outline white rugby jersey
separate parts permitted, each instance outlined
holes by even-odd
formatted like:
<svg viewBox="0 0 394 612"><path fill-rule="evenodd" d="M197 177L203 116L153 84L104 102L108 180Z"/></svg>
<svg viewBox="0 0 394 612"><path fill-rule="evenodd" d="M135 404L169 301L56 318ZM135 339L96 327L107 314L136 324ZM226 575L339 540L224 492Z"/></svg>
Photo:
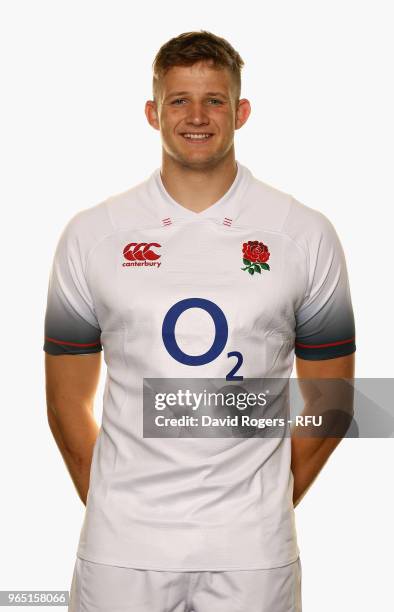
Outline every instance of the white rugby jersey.
<svg viewBox="0 0 394 612"><path fill-rule="evenodd" d="M344 252L333 226L323 214L297 201L294 197L256 179L246 167L238 163L237 177L225 195L203 212L195 213L176 202L165 190L159 168L144 183L73 215L59 239L51 271L46 314L44 351L53 355L89 354L103 350L107 370L102 422L94 450L86 510L77 555L93 562L143 569L183 571L258 569L278 567L291 563L299 555L294 518L290 437L262 438L143 438L142 399L143 378L225 378L237 362L228 353L235 351L243 357L236 374L252 379L290 377L295 354L309 360L329 359L352 353L356 350L354 320Z"/></svg>

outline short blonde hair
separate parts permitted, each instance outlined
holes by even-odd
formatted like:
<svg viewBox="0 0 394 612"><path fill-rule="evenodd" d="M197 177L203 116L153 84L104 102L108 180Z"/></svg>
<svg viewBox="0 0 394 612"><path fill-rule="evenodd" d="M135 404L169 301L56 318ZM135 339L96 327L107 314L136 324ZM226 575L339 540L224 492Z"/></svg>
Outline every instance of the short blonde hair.
<svg viewBox="0 0 394 612"><path fill-rule="evenodd" d="M175 66L190 66L198 62L204 61L216 68L227 68L232 76L234 80L237 101L239 99L241 90L241 71L244 63L238 52L232 47L228 41L207 31L202 30L183 33L163 44L156 55L152 65L153 69L153 81L152 86L154 99L157 99L160 81L169 69Z"/></svg>

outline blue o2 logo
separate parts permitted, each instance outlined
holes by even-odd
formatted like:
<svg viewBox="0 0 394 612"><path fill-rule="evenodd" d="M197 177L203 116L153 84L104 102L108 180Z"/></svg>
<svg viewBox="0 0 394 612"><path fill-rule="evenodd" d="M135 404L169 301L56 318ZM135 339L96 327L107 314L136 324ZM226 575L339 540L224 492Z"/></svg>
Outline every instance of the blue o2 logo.
<svg viewBox="0 0 394 612"><path fill-rule="evenodd" d="M171 307L164 318L162 328L162 338L167 351L175 360L185 365L192 366L204 365L213 361L221 354L227 342L228 336L228 324L224 313L219 306L209 300L201 298L188 298L178 302ZM215 326L215 335L213 343L209 350L205 353L200 355L190 355L181 350L176 340L175 333L175 326L180 315L190 308L200 308L206 311L211 317ZM234 351L227 354L228 357L233 356L237 357L238 361L235 366L226 377L227 380L242 380L243 376L233 376L242 364L243 359L241 353Z"/></svg>
<svg viewBox="0 0 394 612"><path fill-rule="evenodd" d="M223 350L226 344L228 337L228 326L226 318L222 310L216 304L209 300L200 298L189 298L180 301L172 306L165 316L162 328L162 336L165 347L172 357L182 364L195 366L207 364L217 358ZM211 348L205 353L201 355L188 355L181 350L178 345L175 336L175 325L180 315L190 308L200 308L209 313L212 318L215 325L215 337Z"/></svg>

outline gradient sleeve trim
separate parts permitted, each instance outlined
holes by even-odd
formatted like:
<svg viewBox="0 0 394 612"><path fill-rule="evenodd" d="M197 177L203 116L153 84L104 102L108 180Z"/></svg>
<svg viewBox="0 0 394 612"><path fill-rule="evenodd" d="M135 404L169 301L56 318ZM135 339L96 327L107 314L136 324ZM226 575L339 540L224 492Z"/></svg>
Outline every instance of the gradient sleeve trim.
<svg viewBox="0 0 394 612"><path fill-rule="evenodd" d="M356 351L355 336L355 326L345 257L341 243L331 222L321 212L315 211L317 224L308 234L308 274L306 294L302 303L296 313L296 326L295 355L300 358L310 360L324 360L348 355Z"/></svg>
<svg viewBox="0 0 394 612"><path fill-rule="evenodd" d="M99 339L97 342L89 343L83 343L69 342L60 340L45 336L44 345L43 350L48 353L53 355L64 354L82 354L100 352L102 349L101 341Z"/></svg>
<svg viewBox="0 0 394 612"><path fill-rule="evenodd" d="M355 337L353 337L348 339L336 342L314 345L303 344L296 341L295 346L295 353L299 358L313 360L317 360L328 359L348 355L356 351Z"/></svg>
<svg viewBox="0 0 394 612"><path fill-rule="evenodd" d="M78 237L77 224L78 214L68 224L60 237L56 250L50 274L45 317L43 350L49 354L55 355L72 354L87 354L102 351L101 338L101 330L98 322L92 297L86 279L85 272L86 268L83 253L83 241Z"/></svg>

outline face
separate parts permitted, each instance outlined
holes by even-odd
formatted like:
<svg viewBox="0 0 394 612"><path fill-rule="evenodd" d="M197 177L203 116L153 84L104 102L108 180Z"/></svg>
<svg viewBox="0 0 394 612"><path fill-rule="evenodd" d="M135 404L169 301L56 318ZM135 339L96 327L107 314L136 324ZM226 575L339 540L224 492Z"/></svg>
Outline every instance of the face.
<svg viewBox="0 0 394 612"><path fill-rule="evenodd" d="M215 69L203 61L190 66L176 66L170 69L161 80L157 101L147 101L145 110L149 123L156 129L160 130L164 155L169 156L174 161L191 168L208 168L216 165L234 152L234 130L240 128L248 118L250 111L250 103L245 99L237 101L234 84L230 72L226 69Z"/></svg>

